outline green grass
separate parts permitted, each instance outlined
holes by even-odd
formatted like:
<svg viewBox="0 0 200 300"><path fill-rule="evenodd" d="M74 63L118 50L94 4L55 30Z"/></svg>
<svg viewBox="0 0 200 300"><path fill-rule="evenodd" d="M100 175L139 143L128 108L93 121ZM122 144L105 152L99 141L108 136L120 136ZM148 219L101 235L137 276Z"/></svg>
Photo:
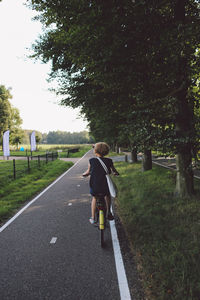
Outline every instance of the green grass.
<svg viewBox="0 0 200 300"><path fill-rule="evenodd" d="M90 150L92 146L91 145L87 145L83 144L85 145L38 145L38 149L37 151L33 151L32 154L33 156L44 155L46 154L46 151L50 152L54 151L53 152L57 151L62 150L62 152L59 152L59 157L63 158L65 157L82 157L86 152ZM10 156L31 156L30 147L26 146L28 147L24 147L25 151L17 151L11 150L10 152ZM68 149L72 149L74 148L80 148L78 152L74 153L70 153L69 156L67 155L68 153ZM3 156L3 151L0 151L0 156Z"/></svg>
<svg viewBox="0 0 200 300"><path fill-rule="evenodd" d="M44 145L40 144L42 145L38 145L38 149L37 151L33 151L32 154L33 156L44 155L46 154L46 151L50 151L49 152L53 151L62 150L62 152L59 152L59 157L61 158L65 158L67 157L72 158L81 157L88 151L92 148L92 145L81 144L75 145ZM19 151L11 150L10 152L10 156L31 156L30 146L26 145L21 145L24 147L25 151ZM125 155L124 154L124 153L109 152L109 153L108 157ZM80 150L78 152L74 153L70 153L68 157L68 149L72 149L74 148L80 148ZM0 156L3 156L3 151L0 151Z"/></svg>
<svg viewBox="0 0 200 300"><path fill-rule="evenodd" d="M31 151L27 150L28 151L10 151L10 156L21 156L23 157L27 156L31 156ZM46 153L46 151L42 150L40 151L34 151L32 152L32 156L45 155ZM0 156L3 156L3 152L1 150L0 152Z"/></svg>
<svg viewBox="0 0 200 300"><path fill-rule="evenodd" d="M125 154L123 152L119 153L111 151L110 151L108 155L106 157L120 156L123 156Z"/></svg>
<svg viewBox="0 0 200 300"><path fill-rule="evenodd" d="M77 157L81 157L87 152L90 150L91 150L91 145L87 146L81 146L78 152L73 153L69 153L69 157L71 158L72 157L76 158Z"/></svg>
<svg viewBox="0 0 200 300"><path fill-rule="evenodd" d="M200 288L200 201L199 181L195 183L197 191L197 195L191 199L182 200L174 197L173 192L175 185L175 172L156 166L151 171L141 172L141 164L114 163L121 175L114 179L119 187L119 193L117 203L118 212L126 229L137 258L139 268L142 275L145 289L147 291L148 299L167 300L174 299L181 300L199 300Z"/></svg>
<svg viewBox="0 0 200 300"><path fill-rule="evenodd" d="M28 166L28 160L26 159L22 160L15 160L15 175L16 179L18 179L26 174L27 174L33 169L37 169L45 165L46 165L46 159L40 159L40 161L33 159L34 160L29 159L29 169ZM14 180L14 171L13 162L14 160L2 161L4 160L0 161L0 186L4 186L2 185L7 184L10 182ZM52 159L50 156L48 159L48 163L52 161Z"/></svg>
<svg viewBox="0 0 200 300"><path fill-rule="evenodd" d="M4 222L8 218L12 216L16 211L16 210L22 206L25 201L29 200L53 181L61 174L74 164L70 162L59 161L61 160L56 160L44 165L40 168L33 167L28 175L25 171L18 179L14 180L8 177L7 181L0 178L0 223ZM9 164L13 162L5 161L0 161L0 170L4 169L5 173L5 179L7 174L10 167ZM24 162L22 160L21 164Z"/></svg>

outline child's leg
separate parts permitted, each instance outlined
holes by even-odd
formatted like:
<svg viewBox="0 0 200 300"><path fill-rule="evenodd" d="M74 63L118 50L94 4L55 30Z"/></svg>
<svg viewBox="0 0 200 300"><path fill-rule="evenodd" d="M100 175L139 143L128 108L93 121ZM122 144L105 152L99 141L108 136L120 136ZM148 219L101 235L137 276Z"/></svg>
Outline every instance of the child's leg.
<svg viewBox="0 0 200 300"><path fill-rule="evenodd" d="M106 195L105 198L107 209L107 214L110 215L111 215L110 207L111 205L111 196Z"/></svg>
<svg viewBox="0 0 200 300"><path fill-rule="evenodd" d="M95 217L96 205L96 198L94 197L92 198L91 209L91 216L94 220Z"/></svg>

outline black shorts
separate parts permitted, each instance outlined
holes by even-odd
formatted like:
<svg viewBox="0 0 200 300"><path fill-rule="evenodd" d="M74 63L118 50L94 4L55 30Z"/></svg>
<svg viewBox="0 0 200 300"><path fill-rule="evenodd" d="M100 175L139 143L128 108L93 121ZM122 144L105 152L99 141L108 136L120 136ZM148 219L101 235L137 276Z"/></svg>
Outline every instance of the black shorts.
<svg viewBox="0 0 200 300"><path fill-rule="evenodd" d="M90 186L90 194L95 197L96 196L100 195L105 196L110 196L110 194L105 192L100 192L102 193L98 192L95 192Z"/></svg>

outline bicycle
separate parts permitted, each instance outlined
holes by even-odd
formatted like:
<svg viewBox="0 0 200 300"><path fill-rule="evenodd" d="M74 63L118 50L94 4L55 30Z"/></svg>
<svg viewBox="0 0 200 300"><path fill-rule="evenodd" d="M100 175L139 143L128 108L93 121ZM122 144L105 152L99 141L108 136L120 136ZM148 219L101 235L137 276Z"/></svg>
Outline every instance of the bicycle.
<svg viewBox="0 0 200 300"><path fill-rule="evenodd" d="M96 205L95 220L97 225L98 223L98 227L100 232L100 243L101 247L104 247L105 244L104 239L104 231L106 227L106 223L107 219L106 217L107 213L107 209L105 199L103 195L100 194L96 196Z"/></svg>

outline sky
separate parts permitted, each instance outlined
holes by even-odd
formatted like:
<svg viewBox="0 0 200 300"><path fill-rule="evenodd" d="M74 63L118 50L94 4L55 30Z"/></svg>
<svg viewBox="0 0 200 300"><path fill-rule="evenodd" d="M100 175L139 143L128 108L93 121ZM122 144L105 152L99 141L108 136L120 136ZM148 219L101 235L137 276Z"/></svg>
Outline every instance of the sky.
<svg viewBox="0 0 200 300"><path fill-rule="evenodd" d="M36 13L23 5L26 0L3 0L0 4L0 85L5 85L7 88L12 87L11 93L13 97L10 101L13 106L19 109L21 117L23 121L22 128L24 129L37 130L43 133L47 133L50 131L56 131L58 130L72 132L78 132L83 130L87 130L87 122L81 118L78 109L73 109L61 106L58 103L59 100L56 95L48 90L51 86L47 83L48 75L50 72L50 64L43 64L40 62L35 62L27 57L30 53L31 46L42 32L42 25L38 22L31 20Z"/></svg>

